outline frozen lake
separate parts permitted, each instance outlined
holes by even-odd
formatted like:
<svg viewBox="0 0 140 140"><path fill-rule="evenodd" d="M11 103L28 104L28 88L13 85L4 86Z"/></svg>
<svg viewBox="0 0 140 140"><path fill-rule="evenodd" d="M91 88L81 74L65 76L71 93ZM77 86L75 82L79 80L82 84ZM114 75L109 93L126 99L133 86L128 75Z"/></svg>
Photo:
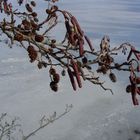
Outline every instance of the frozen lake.
<svg viewBox="0 0 140 140"><path fill-rule="evenodd" d="M62 82L60 86L60 90L56 95L49 89L49 81L47 75L47 70L38 70L34 64L30 64L26 53L20 48L11 49L2 47L0 53L0 113L6 112L13 116L20 116L22 127L26 135L27 134L38 125L38 121L44 114L49 115L54 111L58 111L58 114L64 110L66 104L73 104L74 107L70 113L34 136L30 139L39 140L111 140L140 140L140 135L134 133L134 130L140 130L140 107L133 107L131 103L131 96L125 93L126 79L124 74L124 81L119 81L114 85L109 82L107 86L112 86L115 93L114 97L109 92L105 92L98 87L85 82L83 90L77 90L77 94L73 94L73 91L67 81L67 79L62 79ZM140 0L68 0L62 0L57 4L63 9L68 10L77 17L83 29L86 33L93 41L95 46L98 47L102 36L106 34L110 36L112 46L117 46L124 42L129 42L139 48L140 42ZM47 6L40 2L40 8Z"/></svg>
<svg viewBox="0 0 140 140"><path fill-rule="evenodd" d="M140 17L140 1L138 0L130 1L132 0L85 0L74 0L68 1L62 0L63 6L64 7L65 7L74 13L80 21L82 25L87 33L89 35L94 39L98 39L102 37L104 34L108 34L111 38L112 42L119 43L124 42L126 41L131 42L138 47L139 46L140 36L138 35L140 32L140 23L139 25Z"/></svg>
<svg viewBox="0 0 140 140"><path fill-rule="evenodd" d="M95 39L101 38L104 34L107 34L111 36L112 42L116 41L117 42L125 41L129 41L135 44L135 45L139 45L139 42L140 38L138 35L140 31L140 26L139 22L140 18L140 4L139 0L132 1L130 0L86 0L88 1L82 0L78 0L76 1L72 0L68 2L62 0L63 6L65 7L74 13L79 19L82 25L86 30L86 31L89 35Z"/></svg>

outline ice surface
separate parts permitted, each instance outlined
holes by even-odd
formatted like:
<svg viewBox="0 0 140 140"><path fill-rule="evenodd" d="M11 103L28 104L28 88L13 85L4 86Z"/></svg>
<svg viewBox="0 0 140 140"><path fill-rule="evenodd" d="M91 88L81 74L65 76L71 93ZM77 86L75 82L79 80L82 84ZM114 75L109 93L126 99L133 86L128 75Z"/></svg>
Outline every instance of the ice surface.
<svg viewBox="0 0 140 140"><path fill-rule="evenodd" d="M58 114L64 111L66 104L73 104L73 108L72 111L62 118L42 130L30 139L39 140L111 140L140 140L140 135L134 130L140 130L140 111L139 107L133 107L131 100L131 96L125 93L124 87L127 85L127 79L126 75L120 76L118 81L115 85L108 81L107 86L112 86L115 93L113 97L109 92L105 92L97 86L92 85L88 83L84 83L84 87L76 92L73 91L66 78L61 79L60 89L58 93L52 92L49 87L49 79L47 75L47 69L42 70L38 70L35 64L30 64L26 53L20 48L8 49L10 48L1 47L0 56L0 113L6 112L12 116L19 116L25 135L38 126L39 119L44 115L50 116L55 110ZM61 0L59 4L61 8L67 9L73 13L77 17L88 36L89 35L97 48L104 33L110 36L112 45L119 45L123 42L132 42L135 46L139 47L140 41L140 1L138 0L69 0ZM40 9L45 5L40 3Z"/></svg>

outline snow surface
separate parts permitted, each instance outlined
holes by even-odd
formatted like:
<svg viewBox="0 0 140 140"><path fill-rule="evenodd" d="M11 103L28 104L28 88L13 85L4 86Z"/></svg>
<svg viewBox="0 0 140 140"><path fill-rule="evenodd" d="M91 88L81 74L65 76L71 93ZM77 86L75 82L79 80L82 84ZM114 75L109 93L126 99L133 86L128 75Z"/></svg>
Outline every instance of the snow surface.
<svg viewBox="0 0 140 140"><path fill-rule="evenodd" d="M47 69L39 70L37 69L35 64L30 64L26 53L23 49L15 47L14 49L11 49L1 46L0 57L0 114L6 112L12 117L17 116L20 118L20 122L25 135L29 133L38 126L40 118L44 115L48 116L55 111L59 114L63 112L66 104L72 104L73 108L67 115L40 131L36 135L31 137L30 139L39 140L109 140L140 140L140 134L135 132L140 130L140 107L135 107L132 105L131 96L125 93L125 88L127 84L127 74L123 73L118 77L118 81L115 85L108 81L106 85L112 88L115 94L111 95L108 91L107 93L97 86L87 83L83 83L83 88L75 92L72 89L67 77L61 79L61 81L58 93L52 92L49 87L49 79L47 75ZM112 46L116 45L117 46L124 42L130 42L137 47L140 43L140 35L139 37L140 29L140 0L71 0L60 0L59 4L61 8L70 10L79 20L87 35L89 35L97 48L104 33L110 35ZM45 7L44 2L40 3L40 8ZM19 140L18 136L15 137Z"/></svg>

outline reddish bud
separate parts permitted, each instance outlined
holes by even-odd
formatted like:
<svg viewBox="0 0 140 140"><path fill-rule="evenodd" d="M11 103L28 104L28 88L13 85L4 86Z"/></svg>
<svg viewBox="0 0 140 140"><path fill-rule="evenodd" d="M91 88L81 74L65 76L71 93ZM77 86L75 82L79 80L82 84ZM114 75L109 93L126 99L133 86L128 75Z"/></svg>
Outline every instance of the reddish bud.
<svg viewBox="0 0 140 140"><path fill-rule="evenodd" d="M69 67L67 70L70 80L71 84L72 84L73 90L77 91L76 90L76 83L75 82L73 73Z"/></svg>
<svg viewBox="0 0 140 140"><path fill-rule="evenodd" d="M71 58L71 63L75 74L76 78L79 88L83 87L82 86L81 78L80 77L80 73L79 72L77 63L72 59Z"/></svg>

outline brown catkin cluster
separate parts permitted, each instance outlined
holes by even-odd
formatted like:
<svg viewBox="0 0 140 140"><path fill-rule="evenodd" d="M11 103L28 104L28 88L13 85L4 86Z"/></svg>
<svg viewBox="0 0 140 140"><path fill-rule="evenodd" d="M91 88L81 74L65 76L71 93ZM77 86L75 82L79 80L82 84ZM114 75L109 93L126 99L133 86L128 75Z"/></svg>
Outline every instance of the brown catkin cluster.
<svg viewBox="0 0 140 140"><path fill-rule="evenodd" d="M42 35L35 35L35 41L40 42L42 42L44 40L44 36Z"/></svg>
<svg viewBox="0 0 140 140"><path fill-rule="evenodd" d="M53 91L57 92L55 91L58 91L58 84L60 80L60 76L58 73L57 74L55 69L51 67L49 71L50 76L52 77L52 81L50 83L50 87Z"/></svg>
<svg viewBox="0 0 140 140"><path fill-rule="evenodd" d="M20 34L16 33L14 36L14 40L19 41L19 42L23 41L24 38L22 34Z"/></svg>
<svg viewBox="0 0 140 140"><path fill-rule="evenodd" d="M31 44L30 47L29 45L27 49L30 60L31 63L35 61L37 58L37 52Z"/></svg>
<svg viewBox="0 0 140 140"><path fill-rule="evenodd" d="M79 88L82 88L82 84L79 70L77 62L75 62L72 58L70 62L73 70L72 71L70 67L69 66L67 70L71 84L74 90L76 91L77 87L76 86L76 82L77 82ZM76 80L75 79L76 77Z"/></svg>

